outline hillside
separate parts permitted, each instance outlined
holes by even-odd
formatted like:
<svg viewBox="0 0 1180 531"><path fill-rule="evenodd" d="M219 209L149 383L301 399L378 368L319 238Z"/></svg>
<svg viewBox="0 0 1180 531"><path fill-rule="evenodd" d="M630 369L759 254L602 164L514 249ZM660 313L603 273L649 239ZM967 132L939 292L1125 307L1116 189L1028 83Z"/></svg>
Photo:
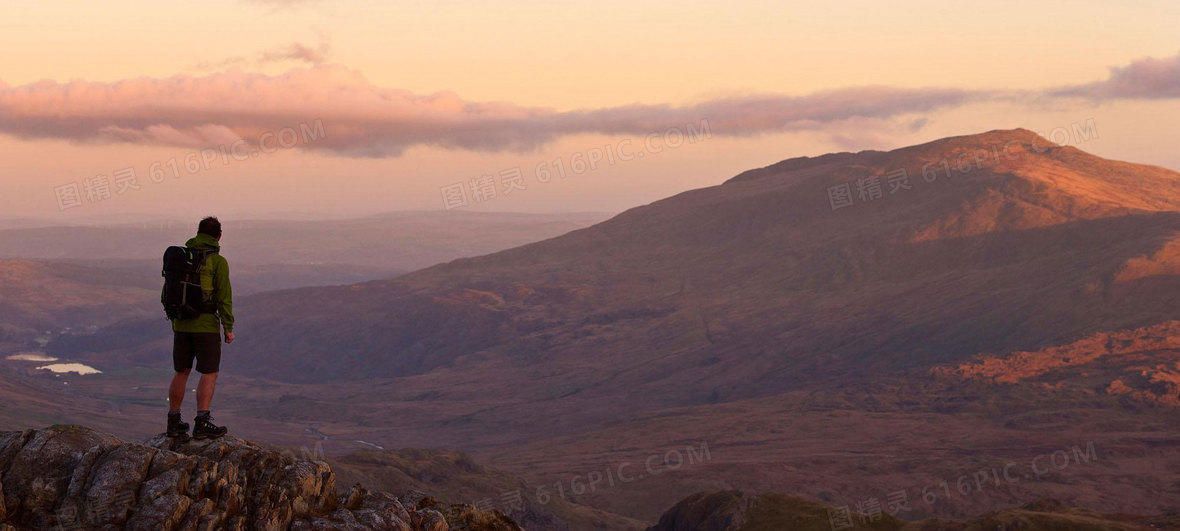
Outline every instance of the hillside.
<svg viewBox="0 0 1180 531"><path fill-rule="evenodd" d="M537 492L519 477L478 464L468 456L454 451L416 449L394 450L366 450L327 459L343 484L359 483L389 492L428 492L439 498L467 503L477 507L497 508L526 529L561 531L591 529L612 530L643 529L643 522L572 503L562 498L538 498Z"/></svg>
<svg viewBox="0 0 1180 531"><path fill-rule="evenodd" d="M1017 529L1030 531L1082 530L1093 531L1129 531L1168 528L1180 524L1180 516L1142 517L1127 515L1105 515L1068 507L1052 500L1043 500L1012 509L1000 510L968 521L932 520L907 522L893 517L880 506L869 507L862 512L846 507L834 507L794 497L775 494L750 495L739 491L697 493L684 499L664 514L657 525L649 527L647 531L820 531L847 529L895 531L972 531Z"/></svg>
<svg viewBox="0 0 1180 531"><path fill-rule="evenodd" d="M1019 351L1004 356L982 354L975 359L955 366L934 367L930 373L946 378L989 382L998 385L1037 385L1058 389L1091 389L1122 398L1125 402L1173 407L1180 406L1180 322L1168 321L1153 326L1099 333L1070 343L1032 351Z"/></svg>
<svg viewBox="0 0 1180 531"><path fill-rule="evenodd" d="M67 330L77 333L83 333L107 326L125 319L146 318L157 312L149 303L153 301L158 305L160 283L153 278L77 265L19 260L0 260L0 313L3 317L0 327L0 344L6 343L19 345L28 343L49 333L57 333ZM7 349L0 348L0 354Z"/></svg>

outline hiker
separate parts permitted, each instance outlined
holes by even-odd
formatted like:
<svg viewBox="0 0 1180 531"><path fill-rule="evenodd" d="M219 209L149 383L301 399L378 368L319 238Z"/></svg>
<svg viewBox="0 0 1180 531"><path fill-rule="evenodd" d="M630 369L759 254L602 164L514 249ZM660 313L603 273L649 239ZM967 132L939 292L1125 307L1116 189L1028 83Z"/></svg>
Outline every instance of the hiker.
<svg viewBox="0 0 1180 531"><path fill-rule="evenodd" d="M181 408L189 375L194 365L201 376L196 390L197 412L191 436L197 439L219 438L227 433L227 428L213 424L210 409L220 365L222 328L226 345L234 342L232 303L232 295L227 262L219 253L222 230L219 219L208 216L199 222L197 235L186 242L185 247L171 247L165 252L163 273L165 284L162 299L174 331L173 360L175 373L170 386L167 431L169 437L187 438L189 425L181 420Z"/></svg>

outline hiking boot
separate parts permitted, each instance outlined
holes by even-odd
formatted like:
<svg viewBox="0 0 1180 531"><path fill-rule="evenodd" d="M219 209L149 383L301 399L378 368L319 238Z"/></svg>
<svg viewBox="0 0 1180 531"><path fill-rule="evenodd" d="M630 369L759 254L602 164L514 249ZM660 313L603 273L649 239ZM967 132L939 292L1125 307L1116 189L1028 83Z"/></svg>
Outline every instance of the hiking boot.
<svg viewBox="0 0 1180 531"><path fill-rule="evenodd" d="M227 434L227 428L223 426L217 426L212 423L212 417L209 415L195 417L195 424L193 428L193 438L198 439L217 439Z"/></svg>
<svg viewBox="0 0 1180 531"><path fill-rule="evenodd" d="M166 435L170 438L180 438L187 439L188 437L189 424L184 422L178 417L169 416Z"/></svg>

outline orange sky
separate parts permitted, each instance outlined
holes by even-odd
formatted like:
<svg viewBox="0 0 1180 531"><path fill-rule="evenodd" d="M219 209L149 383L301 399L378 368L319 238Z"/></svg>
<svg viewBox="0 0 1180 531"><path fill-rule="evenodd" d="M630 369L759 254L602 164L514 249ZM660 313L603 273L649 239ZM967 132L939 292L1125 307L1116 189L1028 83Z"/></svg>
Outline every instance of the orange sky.
<svg viewBox="0 0 1180 531"><path fill-rule="evenodd" d="M550 2L356 2L324 1L168 3L21 2L7 5L0 26L0 118L0 217L26 216L66 220L118 214L258 216L304 213L343 215L387 210L444 208L443 188L462 187L467 209L528 211L621 210L793 156L844 150L892 148L950 135L1021 126L1045 133L1083 123L1097 135L1070 139L1082 149L1113 158L1180 168L1174 148L1180 115L1180 5L1173 2L1000 2L957 6L944 2L599 2L576 6ZM302 125L322 124L324 135L294 149L201 161L201 149L239 144L257 151L259 138ZM536 167L552 171L620 148L637 155L541 182ZM662 145L670 128L679 134L704 123L711 134L671 147ZM136 187L115 184L116 171L134 168ZM502 181L519 167L523 190ZM61 190L74 187L80 196L63 204ZM491 180L495 197L475 192ZM648 133L657 133L656 145L644 146Z"/></svg>

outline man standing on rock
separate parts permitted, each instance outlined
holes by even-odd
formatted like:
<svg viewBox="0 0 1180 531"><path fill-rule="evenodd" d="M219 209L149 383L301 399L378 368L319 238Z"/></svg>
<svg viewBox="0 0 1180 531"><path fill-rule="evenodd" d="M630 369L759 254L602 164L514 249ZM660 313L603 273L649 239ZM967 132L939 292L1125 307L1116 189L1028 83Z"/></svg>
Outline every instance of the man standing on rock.
<svg viewBox="0 0 1180 531"><path fill-rule="evenodd" d="M198 411L192 433L195 439L219 438L227 433L227 429L213 424L210 409L218 375L221 355L220 332L224 328L224 340L227 345L234 341L232 303L232 294L227 261L219 253L222 228L218 218L208 217L200 221L197 235L184 244L187 249L204 255L204 262L199 275L202 301L200 314L188 319L176 318L171 320L174 333L173 358L175 372L170 388L167 436L172 437L187 437L189 425L181 420L181 408L189 375L195 363L196 370L201 374L196 393Z"/></svg>

